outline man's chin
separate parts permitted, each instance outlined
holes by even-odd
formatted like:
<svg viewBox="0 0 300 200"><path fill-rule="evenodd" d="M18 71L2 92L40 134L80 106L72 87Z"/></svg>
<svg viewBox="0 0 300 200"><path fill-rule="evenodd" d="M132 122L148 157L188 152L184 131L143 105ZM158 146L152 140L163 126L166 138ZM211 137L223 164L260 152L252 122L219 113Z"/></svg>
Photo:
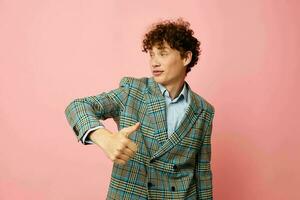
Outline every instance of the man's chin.
<svg viewBox="0 0 300 200"><path fill-rule="evenodd" d="M154 81L160 84L163 84L163 80L159 77L153 76Z"/></svg>

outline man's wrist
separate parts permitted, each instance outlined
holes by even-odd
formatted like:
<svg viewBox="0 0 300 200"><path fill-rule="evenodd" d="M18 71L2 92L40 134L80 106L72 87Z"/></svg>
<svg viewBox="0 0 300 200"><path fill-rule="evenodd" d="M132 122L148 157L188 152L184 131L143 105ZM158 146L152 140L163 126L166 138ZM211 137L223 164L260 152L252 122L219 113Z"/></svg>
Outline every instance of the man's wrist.
<svg viewBox="0 0 300 200"><path fill-rule="evenodd" d="M100 147L104 147L102 146L107 143L107 140L109 136L111 136L112 133L111 132L104 128L100 128L100 129L95 130L90 133L87 137L89 139L94 143L100 146Z"/></svg>
<svg viewBox="0 0 300 200"><path fill-rule="evenodd" d="M83 136L82 139L81 138L83 144L93 144L93 142L87 137L91 132L100 128L104 128L104 126L102 125L89 129Z"/></svg>

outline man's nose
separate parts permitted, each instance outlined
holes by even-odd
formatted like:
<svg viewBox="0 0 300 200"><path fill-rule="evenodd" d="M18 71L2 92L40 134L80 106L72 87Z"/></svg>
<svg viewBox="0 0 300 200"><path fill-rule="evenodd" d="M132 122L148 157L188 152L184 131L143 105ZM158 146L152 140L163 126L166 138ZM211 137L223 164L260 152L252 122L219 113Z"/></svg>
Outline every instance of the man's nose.
<svg viewBox="0 0 300 200"><path fill-rule="evenodd" d="M154 57L150 59L152 60L149 62L151 62L151 66L154 67L160 66L160 64L157 58Z"/></svg>

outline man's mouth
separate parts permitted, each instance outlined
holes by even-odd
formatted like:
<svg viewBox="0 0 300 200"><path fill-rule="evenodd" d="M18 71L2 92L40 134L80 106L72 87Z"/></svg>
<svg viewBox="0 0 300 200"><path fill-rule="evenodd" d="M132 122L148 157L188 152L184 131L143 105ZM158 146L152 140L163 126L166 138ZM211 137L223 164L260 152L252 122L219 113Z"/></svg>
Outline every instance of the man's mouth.
<svg viewBox="0 0 300 200"><path fill-rule="evenodd" d="M153 72L152 70L152 74L155 76L158 76L164 72L160 70L155 70Z"/></svg>

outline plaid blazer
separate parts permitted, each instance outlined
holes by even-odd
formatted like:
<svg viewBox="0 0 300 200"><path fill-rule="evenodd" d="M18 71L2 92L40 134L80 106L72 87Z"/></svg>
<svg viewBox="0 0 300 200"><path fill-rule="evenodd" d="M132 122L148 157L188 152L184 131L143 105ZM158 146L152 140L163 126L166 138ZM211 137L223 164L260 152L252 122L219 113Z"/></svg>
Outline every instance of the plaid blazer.
<svg viewBox="0 0 300 200"><path fill-rule="evenodd" d="M190 90L191 96L191 102L185 113L179 113L185 115L179 126L169 138L167 134L166 107L164 98L160 90L158 85L153 78L143 78L123 77L118 88L98 95L75 99L69 104L65 110L65 115L79 142L86 131L101 124L99 120L104 120L112 117L118 126L118 130L133 125L137 122L141 123L140 128L129 136L132 141L138 144L138 149L134 157L129 160L125 165L121 165L114 163L108 192L107 199L126 199L130 200L137 199L192 199L209 200L213 199L212 189L211 152L211 141L212 124L214 113L214 107L203 98Z"/></svg>

